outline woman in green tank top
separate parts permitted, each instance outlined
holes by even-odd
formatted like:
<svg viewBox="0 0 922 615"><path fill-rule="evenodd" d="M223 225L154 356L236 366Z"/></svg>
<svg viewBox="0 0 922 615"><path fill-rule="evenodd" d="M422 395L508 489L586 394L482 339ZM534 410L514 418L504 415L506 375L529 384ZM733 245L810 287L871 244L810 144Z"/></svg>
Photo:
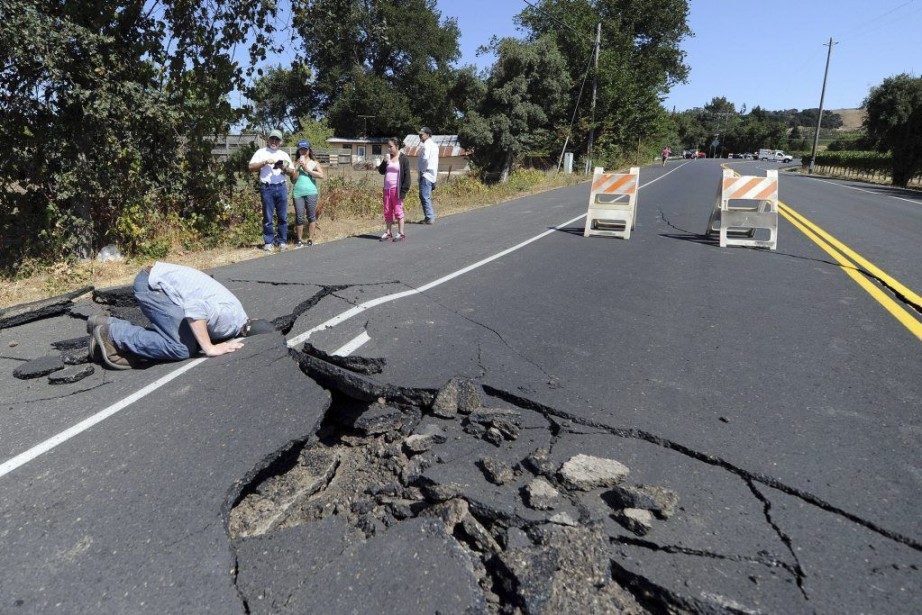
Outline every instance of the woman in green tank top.
<svg viewBox="0 0 922 615"><path fill-rule="evenodd" d="M296 212L296 224L297 248L313 245L313 238L316 227L317 213L317 207L319 196L316 180L326 178L323 170L315 160L309 141L303 140L298 143L298 150L296 156L294 182L292 193ZM305 243L303 237L303 230L306 217L308 224L308 235Z"/></svg>

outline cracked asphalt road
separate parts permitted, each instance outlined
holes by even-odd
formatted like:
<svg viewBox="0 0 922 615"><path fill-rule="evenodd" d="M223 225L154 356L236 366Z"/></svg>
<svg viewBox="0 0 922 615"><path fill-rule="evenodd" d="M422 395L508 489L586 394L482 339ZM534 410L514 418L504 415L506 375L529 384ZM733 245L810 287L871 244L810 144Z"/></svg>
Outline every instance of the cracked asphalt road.
<svg viewBox="0 0 922 615"><path fill-rule="evenodd" d="M922 430L922 344L788 222L780 221L778 252L718 248L701 238L721 171L713 163L642 170L638 223L630 241L580 236L588 189L581 185L442 220L432 227L408 226L408 241L395 245L360 237L243 263L214 272L240 298L250 314L274 320L297 351L308 341L314 353L333 354L364 333L369 339L351 355L384 360L362 380L400 395L413 394L421 408L453 376L477 382L489 403L535 413L558 425L547 463L557 467L577 453L616 459L631 468L631 482L663 486L679 494L678 512L642 537L616 524L601 497L580 500L585 519L598 520L612 579L646 611L793 613L915 613L922 602L922 467L919 462ZM496 565L516 579L519 589L488 591L478 584L477 548L419 518L401 519L372 537L358 537L339 514L239 543L228 535L229 515L240 494L279 472L279 459L313 441L335 395L356 394L337 377L319 384L301 372L279 334L249 339L243 351L201 363L60 446L0 477L1 612L295 612L320 609L321 589L336 597L329 609L427 612L438 608L538 612L549 605L512 565ZM53 353L49 344L83 334L80 317L60 316L0 330L0 463L180 369L172 364L126 373L101 370L71 386L15 380L10 373L25 361ZM849 191L840 185L782 176L781 199L917 292L922 291L922 201L915 195ZM479 518L508 554L554 541L531 533L527 542L507 518ZM440 444L444 477L481 477L464 439ZM557 231L442 284L416 290L568 221ZM495 453L502 462L521 463L522 446L505 444ZM412 556L427 544L434 554L411 575ZM336 586L357 575L366 580L357 594ZM515 490L497 497L524 514ZM321 326L351 309L354 315L322 330ZM268 589L288 600L263 602ZM427 570L442 583L421 584Z"/></svg>

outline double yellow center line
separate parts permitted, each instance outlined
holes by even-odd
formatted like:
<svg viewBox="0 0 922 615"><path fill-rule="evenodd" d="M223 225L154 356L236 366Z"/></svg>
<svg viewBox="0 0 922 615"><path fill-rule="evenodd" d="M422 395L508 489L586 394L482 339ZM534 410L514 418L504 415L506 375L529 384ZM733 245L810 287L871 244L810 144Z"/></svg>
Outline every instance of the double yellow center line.
<svg viewBox="0 0 922 615"><path fill-rule="evenodd" d="M867 292L914 335L922 342L922 327L917 310L922 310L922 298L851 249L784 203L779 201L779 211L784 217L841 265L842 270ZM878 280L895 294L900 296L908 303L914 306L915 310L906 308L869 279L869 275Z"/></svg>

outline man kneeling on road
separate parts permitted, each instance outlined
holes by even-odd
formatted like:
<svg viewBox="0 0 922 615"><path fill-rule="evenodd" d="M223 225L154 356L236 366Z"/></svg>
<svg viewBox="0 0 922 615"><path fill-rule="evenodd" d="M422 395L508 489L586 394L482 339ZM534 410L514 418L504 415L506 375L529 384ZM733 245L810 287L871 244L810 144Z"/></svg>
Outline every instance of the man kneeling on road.
<svg viewBox="0 0 922 615"><path fill-rule="evenodd" d="M193 268L167 263L157 262L139 271L134 282L134 295L143 314L150 320L152 328L144 328L106 314L96 314L87 319L87 331L92 334L89 346L89 359L101 362L113 369L131 369L144 360L159 361L179 361L192 357L200 348L209 358L242 349L243 343L238 338L274 330L271 324L263 320L249 320L239 300L228 289L206 274Z"/></svg>

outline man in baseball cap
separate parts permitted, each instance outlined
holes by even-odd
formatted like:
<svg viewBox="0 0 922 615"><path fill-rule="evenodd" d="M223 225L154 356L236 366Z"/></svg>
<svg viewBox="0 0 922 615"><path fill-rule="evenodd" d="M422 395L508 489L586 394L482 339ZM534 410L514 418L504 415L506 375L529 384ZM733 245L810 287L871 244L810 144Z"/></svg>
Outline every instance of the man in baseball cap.
<svg viewBox="0 0 922 615"><path fill-rule="evenodd" d="M284 138L282 132L276 129L270 132L267 141L267 146L256 151L250 160L249 169L259 173L260 192L263 209L263 249L267 252L273 252L276 241L273 219L273 214L278 220L278 244L280 250L286 250L288 229L287 218L288 205L286 175L294 175L295 169L287 152L279 148Z"/></svg>

